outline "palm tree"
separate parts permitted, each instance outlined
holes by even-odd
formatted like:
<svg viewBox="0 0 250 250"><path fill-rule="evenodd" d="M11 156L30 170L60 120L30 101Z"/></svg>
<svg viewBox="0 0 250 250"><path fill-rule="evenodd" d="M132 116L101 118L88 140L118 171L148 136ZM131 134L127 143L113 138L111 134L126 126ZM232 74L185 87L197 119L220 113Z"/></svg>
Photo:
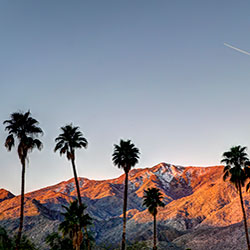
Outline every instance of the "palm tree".
<svg viewBox="0 0 250 250"><path fill-rule="evenodd" d="M144 194L145 193L143 197L144 198L143 205L147 207L150 214L153 215L154 222L153 225L153 230L154 234L153 241L153 250L157 250L156 243L157 236L156 235L156 216L158 211L157 210L158 207L163 207L165 206L163 202L162 201L163 198L162 194L159 189L155 188L149 188L146 190L144 190Z"/></svg>
<svg viewBox="0 0 250 250"><path fill-rule="evenodd" d="M224 168L224 172L223 179L224 181L229 178L229 180L236 188L236 189L239 193L242 210L245 229L246 238L248 249L249 250L250 250L247 222L242 195L242 187L244 187L246 181L249 177L250 169L250 164L248 156L246 152L246 147L242 147L239 145L240 146L236 146L232 147L229 151L223 153L221 162L226 164Z"/></svg>
<svg viewBox="0 0 250 250"><path fill-rule="evenodd" d="M6 139L5 146L9 152L15 145L15 140L19 141L18 142L17 152L22 165L21 188L21 198L20 221L18 233L16 243L16 249L18 250L20 247L20 242L22 233L24 213L24 200L25 178L25 173L26 161L28 158L28 153L32 151L35 147L41 150L42 146L42 142L35 137L43 133L40 127L38 127L38 121L31 117L30 111L24 113L19 112L11 113L10 120L6 120L3 124L7 124L5 130L7 130L9 134Z"/></svg>
<svg viewBox="0 0 250 250"><path fill-rule="evenodd" d="M63 206L66 210L66 212L61 214L63 214L65 219L59 226L59 230L61 230L64 236L67 235L72 240L73 248L77 250L80 250L80 247L83 240L82 228L87 226L90 225L92 220L88 214L84 214L84 209L85 211L86 207L84 204L78 205L77 201L76 200L71 203L69 207Z"/></svg>
<svg viewBox="0 0 250 250"><path fill-rule="evenodd" d="M76 188L77 188L77 192L79 204L80 205L82 204L81 199L80 191L77 176L75 161L75 149L82 148L86 148L88 144L87 140L83 137L83 135L81 131L79 131L79 127L75 127L71 124L60 128L64 132L62 133L55 139L56 145L54 149L54 151L60 150L60 155L65 154L66 154L68 160L70 160L72 164L75 182Z"/></svg>
<svg viewBox="0 0 250 250"><path fill-rule="evenodd" d="M120 145L114 145L114 153L112 154L112 158L114 165L118 167L123 169L125 173L125 177L124 196L123 217L123 223L122 244L122 250L125 250L126 230L126 218L127 204L128 184L128 178L129 172L133 166L134 167L138 162L139 158L139 149L135 147L135 146L130 140L124 141L125 140L120 140Z"/></svg>
<svg viewBox="0 0 250 250"><path fill-rule="evenodd" d="M61 127L62 133L55 139L56 145L54 149L55 153L58 149L60 153L60 155L66 154L68 160L70 160L72 164L75 182L79 204L79 205L83 205L82 204L79 185L78 181L77 176L75 161L75 149L86 148L88 144L87 140L83 136L82 132L80 130L79 132L79 127L75 127L71 124L63 127ZM84 227L85 231L86 239L88 243L88 249L90 249L90 243L88 239L87 229L88 228Z"/></svg>

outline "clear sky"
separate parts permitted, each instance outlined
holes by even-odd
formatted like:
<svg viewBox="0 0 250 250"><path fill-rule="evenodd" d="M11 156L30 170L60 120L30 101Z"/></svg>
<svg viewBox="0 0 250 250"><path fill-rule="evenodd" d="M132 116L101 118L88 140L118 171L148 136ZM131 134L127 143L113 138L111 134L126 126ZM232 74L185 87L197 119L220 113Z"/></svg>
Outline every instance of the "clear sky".
<svg viewBox="0 0 250 250"><path fill-rule="evenodd" d="M30 156L26 177L26 192L70 179L73 175L71 165L66 159L53 152L55 137L60 133L59 128L69 123L79 126L90 144L87 150L77 151L77 164L79 176L95 179L104 179L117 177L124 172L113 166L111 159L114 144L119 142L120 138L129 139L141 150L141 159L137 167L150 167L161 162L166 162L181 165L207 166L219 164L222 153L234 145L250 146L250 117L249 113L250 81L250 56L225 46L224 42L250 52L250 1L212 0L208 1L198 0L181 1L159 0L117 0L69 1L59 0L17 1L1 0L0 5L0 122L0 185L16 194L20 193L20 183L21 167L15 150L9 154L3 146L7 134L2 123L13 112L31 110L32 116L38 120L44 132L43 141L44 147L41 152L35 150Z"/></svg>

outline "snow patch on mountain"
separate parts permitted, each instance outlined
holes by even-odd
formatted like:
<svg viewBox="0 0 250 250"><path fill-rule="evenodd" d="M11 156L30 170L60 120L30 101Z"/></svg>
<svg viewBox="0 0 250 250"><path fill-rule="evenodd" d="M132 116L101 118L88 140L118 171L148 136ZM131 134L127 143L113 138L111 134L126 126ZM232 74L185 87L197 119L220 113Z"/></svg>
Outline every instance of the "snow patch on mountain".
<svg viewBox="0 0 250 250"><path fill-rule="evenodd" d="M172 180L177 177L178 179L181 176L184 170L184 167L171 165L172 164L160 164L160 166L154 173L161 181L166 183L167 184L171 183Z"/></svg>
<svg viewBox="0 0 250 250"><path fill-rule="evenodd" d="M86 185L86 182L82 177L79 182L79 186L82 187Z"/></svg>
<svg viewBox="0 0 250 250"><path fill-rule="evenodd" d="M186 173L186 177L188 181L188 185L192 184L191 183L191 173L187 172Z"/></svg>
<svg viewBox="0 0 250 250"><path fill-rule="evenodd" d="M72 181L71 183L68 183L64 188L62 192L62 193L69 194L75 190L75 185Z"/></svg>
<svg viewBox="0 0 250 250"><path fill-rule="evenodd" d="M143 186L143 178L144 180L143 176L139 176L141 177L136 177L136 178L129 180L129 189L133 191L134 191L140 188L141 186L142 184Z"/></svg>

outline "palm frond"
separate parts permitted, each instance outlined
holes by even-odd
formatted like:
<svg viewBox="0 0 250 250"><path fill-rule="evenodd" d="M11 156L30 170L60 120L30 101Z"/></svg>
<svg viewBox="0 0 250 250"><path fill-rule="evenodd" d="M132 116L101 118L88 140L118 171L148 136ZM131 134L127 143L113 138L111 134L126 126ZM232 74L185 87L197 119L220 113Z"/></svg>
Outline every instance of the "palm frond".
<svg viewBox="0 0 250 250"><path fill-rule="evenodd" d="M69 148L67 142L66 145L65 143L61 149L60 147L60 155L62 155L66 153L67 151L68 153Z"/></svg>
<svg viewBox="0 0 250 250"><path fill-rule="evenodd" d="M248 191L250 186L250 181L246 186L246 191Z"/></svg>
<svg viewBox="0 0 250 250"><path fill-rule="evenodd" d="M223 176L223 181L225 181L229 176L229 171L225 171L224 175Z"/></svg>
<svg viewBox="0 0 250 250"><path fill-rule="evenodd" d="M60 128L62 132L57 138L55 138L56 145L54 149L55 153L58 149L60 153L60 155L65 154L66 154L68 160L72 159L72 156L74 159L74 150L78 148L86 148L88 144L87 139L83 137L82 133L79 129L79 127L75 127L71 124L70 124Z"/></svg>
<svg viewBox="0 0 250 250"><path fill-rule="evenodd" d="M74 159L74 157L72 153L68 151L67 152L67 159L69 160Z"/></svg>
<svg viewBox="0 0 250 250"><path fill-rule="evenodd" d="M13 134L9 134L11 135L7 136L5 143L5 147L6 147L8 151L11 151L12 147L14 147L15 143Z"/></svg>

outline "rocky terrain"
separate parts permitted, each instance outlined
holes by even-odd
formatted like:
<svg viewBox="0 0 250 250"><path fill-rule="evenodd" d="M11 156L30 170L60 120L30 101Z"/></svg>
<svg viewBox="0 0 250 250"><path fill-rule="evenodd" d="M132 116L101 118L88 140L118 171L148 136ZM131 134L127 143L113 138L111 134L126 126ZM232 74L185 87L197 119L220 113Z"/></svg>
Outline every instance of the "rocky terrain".
<svg viewBox="0 0 250 250"><path fill-rule="evenodd" d="M222 178L223 166L205 167L183 167L162 163L150 168L134 169L130 172L129 183L127 237L129 242L147 240L152 239L152 217L142 205L143 190L149 187L156 187L160 189L164 196L165 207L160 209L158 215L158 233L161 249L182 249L191 248L192 250L245 249L245 236L242 221L242 215L239 198L233 186L227 182L223 182ZM97 244L116 244L121 240L122 218L123 190L124 174L118 178L100 181L90 180L86 178L79 178L82 199L88 207L88 212L94 220L93 230ZM24 227L25 233L43 249L47 249L44 240L47 234L55 230L62 219L62 205L66 205L77 197L73 178L70 180L26 194L25 203L25 223ZM4 226L9 231L15 231L18 227L18 223L20 200L19 196L15 196L6 190L0 188L0 226ZM250 195L244 192L245 204L248 218L250 215Z"/></svg>

